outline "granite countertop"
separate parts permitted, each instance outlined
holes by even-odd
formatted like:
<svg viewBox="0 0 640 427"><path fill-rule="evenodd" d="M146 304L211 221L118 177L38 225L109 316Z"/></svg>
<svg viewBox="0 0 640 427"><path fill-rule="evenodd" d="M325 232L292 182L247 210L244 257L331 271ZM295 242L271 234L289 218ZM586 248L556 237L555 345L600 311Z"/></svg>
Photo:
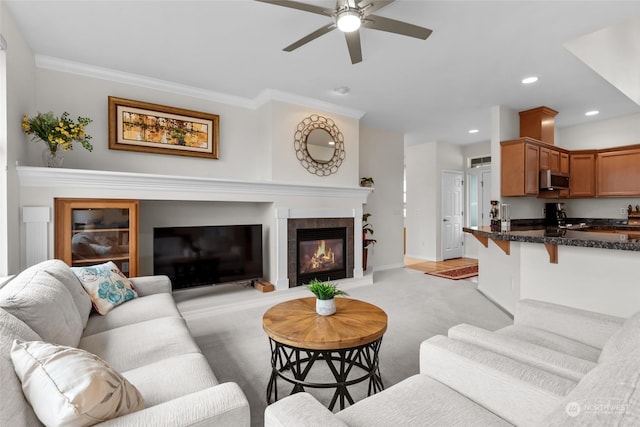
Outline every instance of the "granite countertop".
<svg viewBox="0 0 640 427"><path fill-rule="evenodd" d="M543 224L532 224L512 223L511 232L494 232L488 227L464 227L463 231L482 237L497 240L572 246L634 251L640 251L640 227L623 224L609 224L593 222L586 220L580 223L576 222L571 223L585 225L580 230L572 229L545 228Z"/></svg>

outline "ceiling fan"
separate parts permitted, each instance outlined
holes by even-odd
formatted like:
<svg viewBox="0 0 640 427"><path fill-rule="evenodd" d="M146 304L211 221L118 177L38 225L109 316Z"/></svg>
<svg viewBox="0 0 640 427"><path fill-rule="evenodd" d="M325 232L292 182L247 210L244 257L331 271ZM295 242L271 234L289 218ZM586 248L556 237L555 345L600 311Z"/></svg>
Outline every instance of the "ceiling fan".
<svg viewBox="0 0 640 427"><path fill-rule="evenodd" d="M290 52L327 33L337 28L344 32L352 64L362 62L362 57L359 28L366 28L393 33L426 40L431 34L432 30L415 25L375 15L372 13L391 3L395 0L337 0L335 9L328 9L318 6L294 1L272 0L255 0L262 2L332 17L335 21L320 28L288 46L282 50Z"/></svg>

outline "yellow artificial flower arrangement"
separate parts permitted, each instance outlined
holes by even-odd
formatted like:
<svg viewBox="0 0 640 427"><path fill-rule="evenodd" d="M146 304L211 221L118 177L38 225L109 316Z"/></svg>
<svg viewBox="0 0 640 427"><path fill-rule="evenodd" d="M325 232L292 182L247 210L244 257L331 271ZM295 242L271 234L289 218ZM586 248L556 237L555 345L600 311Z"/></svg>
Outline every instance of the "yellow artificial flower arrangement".
<svg viewBox="0 0 640 427"><path fill-rule="evenodd" d="M50 152L54 155L60 146L65 151L69 151L73 149L73 141L79 141L85 149L92 152L93 146L89 141L92 137L86 133L86 126L93 121L88 118L78 117L76 122L69 118L69 114L65 112L59 117L55 117L52 112L39 113L34 117L30 118L25 115L21 125L26 135L33 135L32 141L42 140L46 143Z"/></svg>

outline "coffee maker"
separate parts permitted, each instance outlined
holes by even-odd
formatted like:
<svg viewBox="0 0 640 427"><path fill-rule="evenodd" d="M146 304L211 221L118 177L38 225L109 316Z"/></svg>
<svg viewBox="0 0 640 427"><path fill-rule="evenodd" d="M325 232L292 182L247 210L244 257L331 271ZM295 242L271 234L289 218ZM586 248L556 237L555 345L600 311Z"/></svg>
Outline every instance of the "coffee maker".
<svg viewBox="0 0 640 427"><path fill-rule="evenodd" d="M555 228L564 227L566 224L566 220L565 203L546 203L545 208L545 226L548 227Z"/></svg>

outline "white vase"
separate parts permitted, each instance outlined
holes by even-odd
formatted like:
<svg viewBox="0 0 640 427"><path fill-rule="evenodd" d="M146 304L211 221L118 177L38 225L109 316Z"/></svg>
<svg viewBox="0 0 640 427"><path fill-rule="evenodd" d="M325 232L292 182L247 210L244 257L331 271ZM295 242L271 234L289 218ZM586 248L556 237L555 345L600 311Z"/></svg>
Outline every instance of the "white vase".
<svg viewBox="0 0 640 427"><path fill-rule="evenodd" d="M325 316L332 315L336 312L336 306L335 299L333 298L328 300L324 300L316 299L316 310L317 314Z"/></svg>

